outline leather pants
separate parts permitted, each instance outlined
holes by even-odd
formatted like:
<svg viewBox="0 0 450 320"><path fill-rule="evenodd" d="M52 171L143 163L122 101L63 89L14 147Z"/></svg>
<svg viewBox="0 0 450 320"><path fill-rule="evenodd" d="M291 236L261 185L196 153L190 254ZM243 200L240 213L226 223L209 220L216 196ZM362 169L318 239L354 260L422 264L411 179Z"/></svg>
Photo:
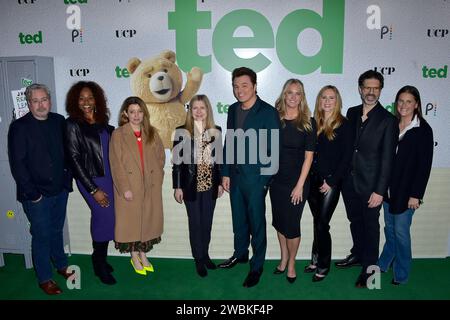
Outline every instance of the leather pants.
<svg viewBox="0 0 450 320"><path fill-rule="evenodd" d="M329 270L331 261L331 253L332 243L331 236L329 231L330 227L330 221L337 205L341 189L340 185L332 187L326 194L320 192L319 189L323 183L323 179L317 175L312 174L311 179L311 187L308 199L308 202L313 216L314 230L314 237L312 249L312 259L311 263L317 265L319 273L327 274Z"/></svg>

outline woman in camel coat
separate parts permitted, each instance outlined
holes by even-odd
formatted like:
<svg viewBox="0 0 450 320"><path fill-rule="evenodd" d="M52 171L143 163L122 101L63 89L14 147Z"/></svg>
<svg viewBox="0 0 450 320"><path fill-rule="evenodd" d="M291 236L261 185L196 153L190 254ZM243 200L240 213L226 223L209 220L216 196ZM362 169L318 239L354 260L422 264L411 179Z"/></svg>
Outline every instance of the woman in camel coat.
<svg viewBox="0 0 450 320"><path fill-rule="evenodd" d="M116 218L115 234L116 248L122 252L131 252L131 263L136 273L146 275L147 271L153 272L153 267L146 257L146 253L152 249L153 245L160 242L163 228L162 186L164 174L163 170L165 159L164 148L156 129L150 125L149 116L145 103L139 97L129 97L123 103L120 112L119 127L113 132L110 147L110 160L114 185L115 212Z"/></svg>

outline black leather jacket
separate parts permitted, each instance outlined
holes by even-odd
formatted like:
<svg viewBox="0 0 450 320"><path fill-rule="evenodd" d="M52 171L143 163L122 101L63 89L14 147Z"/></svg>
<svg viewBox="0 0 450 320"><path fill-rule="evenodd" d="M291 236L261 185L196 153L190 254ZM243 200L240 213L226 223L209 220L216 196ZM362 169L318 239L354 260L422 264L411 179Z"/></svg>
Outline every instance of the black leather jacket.
<svg viewBox="0 0 450 320"><path fill-rule="evenodd" d="M102 149L99 132L103 128L103 125L97 124L89 124L83 121L78 121L69 117L66 121L66 148L68 156L72 169L74 177L81 182L88 192L94 191L97 187L91 178L104 176L104 169ZM106 129L110 136L114 128L113 126L107 125Z"/></svg>
<svg viewBox="0 0 450 320"><path fill-rule="evenodd" d="M194 162L194 156L193 152L194 148L194 141L190 138L191 148L191 160L189 164L185 164L184 162L180 164L173 164L172 171L172 175L173 189L179 188L183 190L183 196L184 200L192 201L196 201L197 187L197 166ZM221 184L221 167L219 163L214 163L212 174L212 196L213 200L217 199L218 195L218 188ZM180 143L184 140L182 138L179 140L174 142L174 147ZM216 128L221 131L221 127L217 126ZM182 126L176 129L184 129L184 127ZM182 156L182 153L179 155Z"/></svg>

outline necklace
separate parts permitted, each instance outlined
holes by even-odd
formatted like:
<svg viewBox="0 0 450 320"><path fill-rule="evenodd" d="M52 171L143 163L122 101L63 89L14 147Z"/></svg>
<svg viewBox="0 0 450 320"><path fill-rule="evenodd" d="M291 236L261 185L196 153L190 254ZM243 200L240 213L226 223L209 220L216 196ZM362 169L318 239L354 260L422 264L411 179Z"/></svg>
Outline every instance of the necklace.
<svg viewBox="0 0 450 320"><path fill-rule="evenodd" d="M141 135L141 131L134 131L134 134L137 139L137 141L141 141L142 140Z"/></svg>

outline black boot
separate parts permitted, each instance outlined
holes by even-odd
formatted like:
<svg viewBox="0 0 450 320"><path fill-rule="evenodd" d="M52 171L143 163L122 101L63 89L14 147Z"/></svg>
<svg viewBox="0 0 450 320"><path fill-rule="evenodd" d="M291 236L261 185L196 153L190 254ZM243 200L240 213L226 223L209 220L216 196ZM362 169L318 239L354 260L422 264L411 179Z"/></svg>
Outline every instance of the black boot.
<svg viewBox="0 0 450 320"><path fill-rule="evenodd" d="M102 283L112 285L116 283L116 281L109 270L106 260L107 253L109 241L103 242L99 242L93 241L93 248L94 250L92 256L92 261L95 275L99 277Z"/></svg>

